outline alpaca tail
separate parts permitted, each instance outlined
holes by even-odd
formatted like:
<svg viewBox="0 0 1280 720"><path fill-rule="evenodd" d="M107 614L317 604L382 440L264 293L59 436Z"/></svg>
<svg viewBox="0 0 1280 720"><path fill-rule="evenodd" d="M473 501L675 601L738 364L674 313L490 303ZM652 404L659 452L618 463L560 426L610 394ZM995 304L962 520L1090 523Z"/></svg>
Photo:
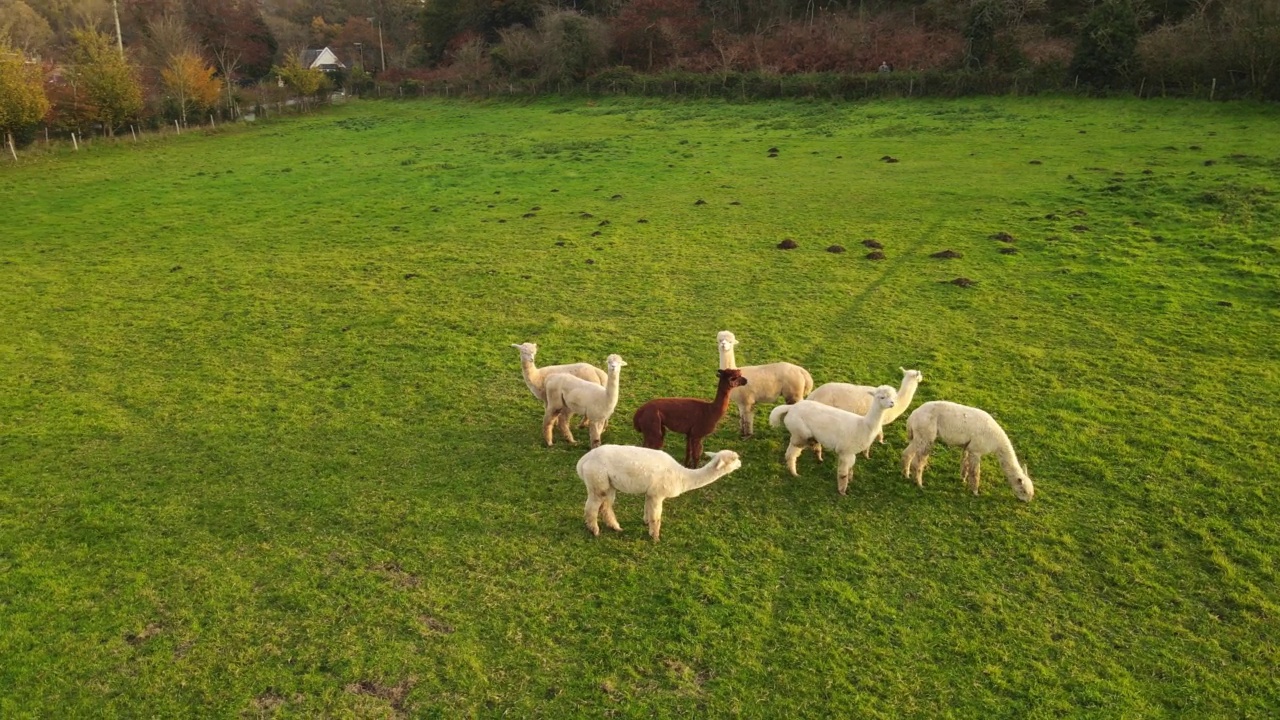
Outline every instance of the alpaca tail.
<svg viewBox="0 0 1280 720"><path fill-rule="evenodd" d="M771 412L769 418L769 422L771 426L776 427L780 426L788 412L794 407L794 405L785 404L775 407Z"/></svg>

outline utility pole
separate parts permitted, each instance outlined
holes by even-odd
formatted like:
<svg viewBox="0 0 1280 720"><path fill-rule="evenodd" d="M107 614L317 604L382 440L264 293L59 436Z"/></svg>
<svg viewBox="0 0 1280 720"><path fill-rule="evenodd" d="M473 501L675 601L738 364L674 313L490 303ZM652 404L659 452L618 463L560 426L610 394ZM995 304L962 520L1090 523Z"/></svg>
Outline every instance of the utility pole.
<svg viewBox="0 0 1280 720"><path fill-rule="evenodd" d="M118 49L122 59L124 56L121 29L118 10L117 0L112 0L112 6L117 36Z"/></svg>
<svg viewBox="0 0 1280 720"><path fill-rule="evenodd" d="M379 44L381 59L381 68L384 73L386 71L385 50L383 43L382 24L381 14L378 18Z"/></svg>

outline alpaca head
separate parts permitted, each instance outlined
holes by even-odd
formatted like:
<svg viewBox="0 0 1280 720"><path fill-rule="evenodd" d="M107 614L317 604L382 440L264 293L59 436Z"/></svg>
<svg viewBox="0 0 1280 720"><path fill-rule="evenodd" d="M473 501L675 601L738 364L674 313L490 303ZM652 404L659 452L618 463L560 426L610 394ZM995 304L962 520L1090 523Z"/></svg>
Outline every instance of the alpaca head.
<svg viewBox="0 0 1280 720"><path fill-rule="evenodd" d="M517 349L520 353L522 360L534 361L538 347L535 343L524 343L522 344L513 344L510 346Z"/></svg>
<svg viewBox="0 0 1280 720"><path fill-rule="evenodd" d="M728 387L731 389L748 384L746 378L742 376L740 370L736 369L723 369L718 371L718 375L722 384L727 382Z"/></svg>
<svg viewBox="0 0 1280 720"><path fill-rule="evenodd" d="M626 366L627 364L618 354L610 354L606 361L607 368L609 373L615 373L619 371L622 366Z"/></svg>
<svg viewBox="0 0 1280 720"><path fill-rule="evenodd" d="M1025 463L1023 464L1016 475L1009 479L1010 485L1018 499L1029 503L1034 497L1034 487Z"/></svg>
<svg viewBox="0 0 1280 720"><path fill-rule="evenodd" d="M899 368L903 375L903 384L905 385L913 381L917 383L917 384L923 381L923 373L918 370L908 370L901 367Z"/></svg>
<svg viewBox="0 0 1280 720"><path fill-rule="evenodd" d="M878 386L872 393L873 403L885 409L894 407L896 401L897 389L887 385Z"/></svg>
<svg viewBox="0 0 1280 720"><path fill-rule="evenodd" d="M733 472L741 467L741 460L739 455L735 451L727 450L722 450L716 453L708 452L704 454L712 459L703 467L713 467L716 471L726 474Z"/></svg>
<svg viewBox="0 0 1280 720"><path fill-rule="evenodd" d="M738 342L732 332L728 331L720 331L717 336L717 341L719 349L722 352L732 351L734 347Z"/></svg>

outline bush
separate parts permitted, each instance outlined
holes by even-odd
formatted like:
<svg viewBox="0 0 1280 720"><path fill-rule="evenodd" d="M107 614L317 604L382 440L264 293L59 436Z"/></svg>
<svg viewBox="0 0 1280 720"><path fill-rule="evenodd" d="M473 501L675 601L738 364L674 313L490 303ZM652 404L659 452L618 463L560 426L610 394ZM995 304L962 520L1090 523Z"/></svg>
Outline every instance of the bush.
<svg viewBox="0 0 1280 720"><path fill-rule="evenodd" d="M1089 13L1084 24L1070 69L1071 74L1096 87L1115 87L1126 83L1135 60L1139 34L1138 17L1132 0L1104 0Z"/></svg>

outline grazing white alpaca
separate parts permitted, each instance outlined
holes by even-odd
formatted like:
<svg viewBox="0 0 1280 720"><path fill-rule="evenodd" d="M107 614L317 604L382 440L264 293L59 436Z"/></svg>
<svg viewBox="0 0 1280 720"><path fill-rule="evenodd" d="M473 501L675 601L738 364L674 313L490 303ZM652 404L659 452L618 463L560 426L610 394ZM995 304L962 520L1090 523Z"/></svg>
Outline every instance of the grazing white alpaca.
<svg viewBox="0 0 1280 720"><path fill-rule="evenodd" d="M814 390L806 399L824 404L857 414L865 415L869 412L875 387L845 383L827 383ZM908 409L920 382L923 380L923 374L917 370L907 370L900 367L903 377L895 399L895 406L885 411L882 417L882 424L878 434L878 442L884 445L884 434L883 427L892 423ZM818 461L822 462L822 447L816 444L814 448ZM870 446L863 456L870 458Z"/></svg>
<svg viewBox="0 0 1280 720"><path fill-rule="evenodd" d="M963 447L962 476L968 488L977 496L979 489L981 456L994 452L1014 493L1021 501L1028 502L1034 498L1034 487L1025 465L1020 466L1014 448L1006 433L990 414L980 409L943 401L932 401L923 404L910 415L907 424L907 435L910 442L902 455L904 475L910 480L914 471L916 486L923 488L923 476L935 440L947 445Z"/></svg>
<svg viewBox="0 0 1280 720"><path fill-rule="evenodd" d="M826 446L838 453L837 488L839 493L845 496L857 455L869 447L879 430L883 413L895 405L895 389L886 385L874 389L870 411L865 415L859 415L808 400L791 405L780 405L771 412L769 420L772 426L786 425L791 434L790 442L785 456L786 465L793 476L798 476L796 461L807 443L814 442Z"/></svg>
<svg viewBox="0 0 1280 720"><path fill-rule="evenodd" d="M740 432L743 437L750 437L754 431L754 406L759 403L771 403L782 397L788 403L797 403L813 390L813 380L808 371L797 365L783 362L737 368L734 347L738 342L731 331L720 331L717 336L721 369L739 369L748 384L732 389L729 400L737 406L740 423Z"/></svg>
<svg viewBox="0 0 1280 720"><path fill-rule="evenodd" d="M689 469L661 450L630 446L603 445L587 452L576 465L577 473L584 481L588 494L584 512L585 524L594 537L599 535L598 514L602 515L606 526L616 531L622 531L614 512L614 501L617 492L646 495L644 518L652 539L659 542L664 500L712 483L741 467L741 461L737 453L729 450L706 454L712 459L701 468Z"/></svg>
<svg viewBox="0 0 1280 720"><path fill-rule="evenodd" d="M565 373L556 374L547 378L545 383L546 397L543 425L544 440L549 447L553 444L553 426L558 420L562 433L569 444L577 444L569 429L568 418L575 413L583 415L588 425L592 448L597 447L607 422L618 404L620 369L627 364L620 356L613 354L607 357L607 381L603 388L596 384Z"/></svg>

